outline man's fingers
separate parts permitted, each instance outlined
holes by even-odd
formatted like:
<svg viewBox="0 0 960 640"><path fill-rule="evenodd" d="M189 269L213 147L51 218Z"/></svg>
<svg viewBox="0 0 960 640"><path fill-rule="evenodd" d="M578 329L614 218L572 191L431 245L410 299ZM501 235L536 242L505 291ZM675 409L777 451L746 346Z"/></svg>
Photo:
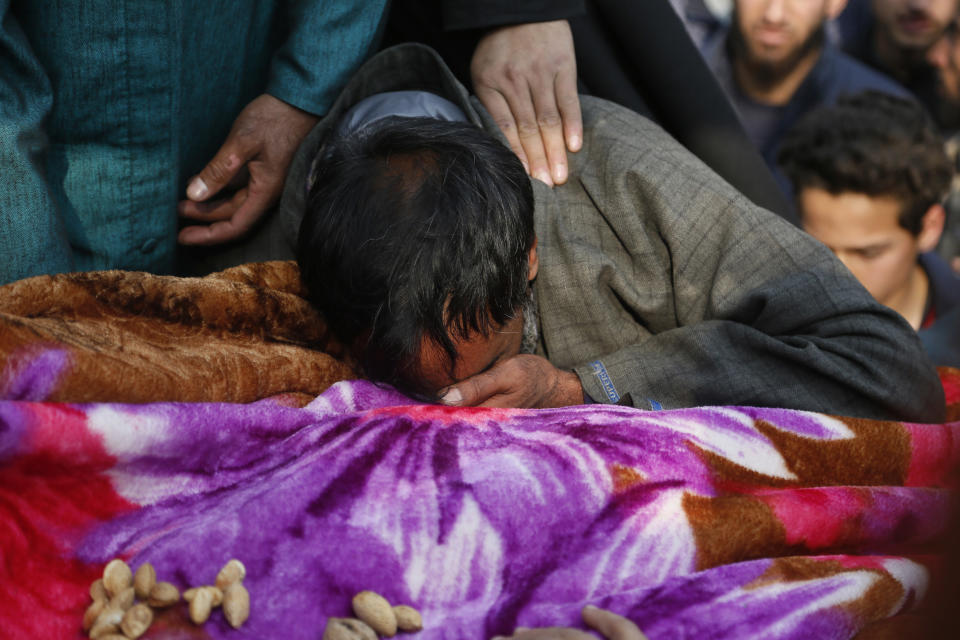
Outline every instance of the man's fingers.
<svg viewBox="0 0 960 640"><path fill-rule="evenodd" d="M203 201L219 192L248 161L252 157L256 154L256 148L246 143L242 136L232 132L211 161L189 183L186 192L187 197L194 201Z"/></svg>
<svg viewBox="0 0 960 640"><path fill-rule="evenodd" d="M517 133L529 166L528 172L533 177L550 186L554 184L544 147L541 130L530 87L522 80L522 84L504 95L516 122ZM559 129L559 113L556 118Z"/></svg>
<svg viewBox="0 0 960 640"><path fill-rule="evenodd" d="M178 214L183 218L212 222L229 219L233 216L246 199L245 190L235 192L230 198L221 198L204 202L196 202L189 200L183 200L178 205Z"/></svg>
<svg viewBox="0 0 960 640"><path fill-rule="evenodd" d="M482 373L463 380L450 388L441 396L441 400L446 404L461 406L475 406L482 402L496 392L497 386L494 379L486 373Z"/></svg>
<svg viewBox="0 0 960 640"><path fill-rule="evenodd" d="M558 73L555 79L555 89L556 101L563 123L564 135L567 149L572 152L578 152L582 146L583 136L583 127L579 96L577 92L576 77L576 66L572 68L565 68Z"/></svg>
<svg viewBox="0 0 960 640"><path fill-rule="evenodd" d="M274 194L268 190L255 189L252 183L248 188L238 191L231 201L232 205L239 205L231 217L227 219L217 221L207 226L190 226L181 230L178 239L181 244L190 245L209 245L218 244L236 239L247 233L255 223L271 205L275 199Z"/></svg>
<svg viewBox="0 0 960 640"><path fill-rule="evenodd" d="M530 171L529 164L520 141L517 131L516 123L507 101L499 91L484 87L477 87L476 94L507 139L508 143L523 165L526 171Z"/></svg>
<svg viewBox="0 0 960 640"><path fill-rule="evenodd" d="M179 243L187 245L212 245L234 240L247 233L264 214L278 200L282 187L282 177L273 174L260 161L252 161L250 165L250 181L248 186L238 191L231 200L230 204L236 206L235 212L227 219L219 220L208 226L193 226L182 229L178 237Z"/></svg>
<svg viewBox="0 0 960 640"><path fill-rule="evenodd" d="M555 82L539 84L532 88L532 94L541 143L544 150L549 167L551 178L556 185L566 182L568 174L563 124L554 88Z"/></svg>
<svg viewBox="0 0 960 640"><path fill-rule="evenodd" d="M586 605L582 611L582 616L585 623L590 627L601 633L608 640L647 640L646 637L632 621L606 610L600 609L591 605Z"/></svg>
<svg viewBox="0 0 960 640"><path fill-rule="evenodd" d="M179 244L203 246L219 244L237 238L248 230L230 219L216 222L209 225L199 225L186 227L181 230L178 236Z"/></svg>
<svg viewBox="0 0 960 640"><path fill-rule="evenodd" d="M495 369L488 372L481 373L461 381L447 389L441 396L441 401L445 404L460 406L507 406L486 404L506 390L502 376L494 375Z"/></svg>

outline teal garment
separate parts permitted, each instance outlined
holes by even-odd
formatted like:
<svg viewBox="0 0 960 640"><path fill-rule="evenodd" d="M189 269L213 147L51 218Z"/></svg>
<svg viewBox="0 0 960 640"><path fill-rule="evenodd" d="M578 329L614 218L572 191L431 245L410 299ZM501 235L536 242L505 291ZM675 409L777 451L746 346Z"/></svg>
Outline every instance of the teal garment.
<svg viewBox="0 0 960 640"><path fill-rule="evenodd" d="M0 284L40 273L117 268L169 273L176 267L177 202L183 198L188 180L202 169L223 143L237 114L254 98L265 92L309 112L322 116L353 72L375 48L386 0L0 0Z"/></svg>

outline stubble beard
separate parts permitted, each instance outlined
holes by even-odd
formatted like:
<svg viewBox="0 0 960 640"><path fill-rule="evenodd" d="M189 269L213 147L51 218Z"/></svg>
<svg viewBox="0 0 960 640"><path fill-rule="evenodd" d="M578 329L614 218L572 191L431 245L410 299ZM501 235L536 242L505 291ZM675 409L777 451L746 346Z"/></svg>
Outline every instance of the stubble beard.
<svg viewBox="0 0 960 640"><path fill-rule="evenodd" d="M522 341L521 346L520 353L525 354L532 354L536 352L539 335L538 318L538 311L535 297L532 286L528 286L527 294L522 307L523 317Z"/></svg>
<svg viewBox="0 0 960 640"><path fill-rule="evenodd" d="M731 29L728 44L732 58L741 61L754 83L765 90L774 88L793 71L812 53L821 49L825 41L825 26L821 23L796 49L780 60L768 60L754 56L743 34L737 26ZM737 25L735 17L733 24Z"/></svg>

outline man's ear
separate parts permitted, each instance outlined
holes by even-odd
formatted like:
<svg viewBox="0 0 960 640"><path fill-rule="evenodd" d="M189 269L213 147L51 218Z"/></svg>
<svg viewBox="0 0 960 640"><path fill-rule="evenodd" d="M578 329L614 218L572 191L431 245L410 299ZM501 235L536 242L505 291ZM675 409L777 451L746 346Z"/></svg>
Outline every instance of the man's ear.
<svg viewBox="0 0 960 640"><path fill-rule="evenodd" d="M917 236L918 250L920 253L931 251L935 249L939 241L943 231L945 223L945 212L944 207L940 204L933 204L922 217L921 228Z"/></svg>
<svg viewBox="0 0 960 640"><path fill-rule="evenodd" d="M529 251L528 258L528 281L532 281L535 277L537 275L539 264L537 249L537 238L535 235L533 243Z"/></svg>
<svg viewBox="0 0 960 640"><path fill-rule="evenodd" d="M836 19L846 6L847 4L847 0L828 0L827 5L827 17L829 20Z"/></svg>

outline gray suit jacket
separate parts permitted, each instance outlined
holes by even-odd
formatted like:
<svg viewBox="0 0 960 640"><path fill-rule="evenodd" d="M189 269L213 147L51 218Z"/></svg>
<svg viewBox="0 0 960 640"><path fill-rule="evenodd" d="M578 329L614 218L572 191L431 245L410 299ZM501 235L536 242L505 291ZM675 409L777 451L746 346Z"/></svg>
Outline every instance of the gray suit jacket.
<svg viewBox="0 0 960 640"><path fill-rule="evenodd" d="M614 104L585 96L582 100L585 138L582 151L572 155L569 183L552 189L533 180L541 267L534 284L541 318L539 352L559 367L575 370L591 399L648 408L738 404L804 409L845 415L933 422L944 419L944 396L937 377L914 332L900 316L876 303L827 248L776 216L752 204L650 120ZM377 55L355 75L329 113L303 143L292 166L279 211L285 234L293 247L304 206L309 165L327 133L346 109L365 97L378 92L409 89L430 90L457 103L474 123L503 140L499 130L477 100L471 98L430 48L404 44Z"/></svg>

